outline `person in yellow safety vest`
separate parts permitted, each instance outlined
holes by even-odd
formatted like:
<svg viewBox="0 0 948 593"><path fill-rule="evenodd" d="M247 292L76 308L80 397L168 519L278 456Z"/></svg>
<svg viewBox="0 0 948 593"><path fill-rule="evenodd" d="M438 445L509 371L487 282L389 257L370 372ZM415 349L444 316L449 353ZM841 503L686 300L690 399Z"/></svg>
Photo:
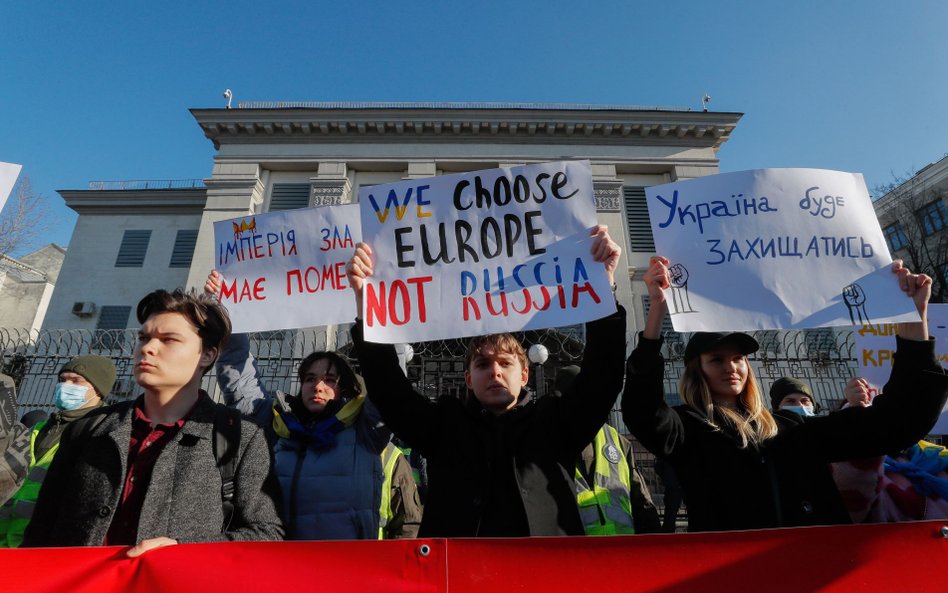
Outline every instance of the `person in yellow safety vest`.
<svg viewBox="0 0 948 593"><path fill-rule="evenodd" d="M655 533L660 531L659 517L649 494L634 464L630 441L618 433L614 427L606 424L598 432L593 442L584 449L576 468L577 501L587 535L610 535L640 533Z"/></svg>
<svg viewBox="0 0 948 593"><path fill-rule="evenodd" d="M422 518L422 508L415 478L407 456L401 448L390 442L386 447L381 456L384 480L381 490L379 539L393 539L416 538Z"/></svg>
<svg viewBox="0 0 948 593"><path fill-rule="evenodd" d="M92 355L75 357L61 368L58 375L59 381L54 390L54 400L57 410L47 421L38 423L34 426L30 436L30 462L26 479L16 494L0 508L0 547L19 547L23 540L23 534L31 519L34 507L49 466L58 450L61 436L68 425L104 404L104 399L112 390L116 377L116 368L109 358Z"/></svg>
<svg viewBox="0 0 948 593"><path fill-rule="evenodd" d="M599 430L592 443L586 446L576 464L575 479L578 504L586 535L609 535L643 533L655 533L661 530L659 516L648 491L635 466L631 442L619 434L615 428L607 424ZM557 370L554 395L558 395L568 388L579 372L579 366L569 365Z"/></svg>

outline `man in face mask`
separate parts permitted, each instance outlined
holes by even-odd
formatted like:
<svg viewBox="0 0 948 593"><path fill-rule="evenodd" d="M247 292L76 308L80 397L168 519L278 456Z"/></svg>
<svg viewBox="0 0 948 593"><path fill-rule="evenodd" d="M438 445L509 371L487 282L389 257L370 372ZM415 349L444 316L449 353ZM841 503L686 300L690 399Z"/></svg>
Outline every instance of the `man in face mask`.
<svg viewBox="0 0 948 593"><path fill-rule="evenodd" d="M772 411L783 410L791 411L805 417L814 416L816 405L809 385L796 379L788 377L782 377L774 382L770 390Z"/></svg>
<svg viewBox="0 0 948 593"><path fill-rule="evenodd" d="M58 449L61 436L68 425L104 404L104 399L112 390L116 377L116 368L109 358L92 355L75 357L61 368L58 377L59 381L54 389L54 402L57 410L48 420L35 425L30 436L30 463L26 480L14 496L0 508L0 547L19 547L28 524L46 472Z"/></svg>

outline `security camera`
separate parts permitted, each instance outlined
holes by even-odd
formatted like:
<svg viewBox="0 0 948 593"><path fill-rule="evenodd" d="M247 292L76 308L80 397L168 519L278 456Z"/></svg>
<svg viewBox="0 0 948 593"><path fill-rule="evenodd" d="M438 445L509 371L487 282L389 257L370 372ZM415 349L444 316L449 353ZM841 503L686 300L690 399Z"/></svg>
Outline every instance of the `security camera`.
<svg viewBox="0 0 948 593"><path fill-rule="evenodd" d="M223 96L227 101L226 109L231 109L232 92L230 89L226 89L223 93Z"/></svg>

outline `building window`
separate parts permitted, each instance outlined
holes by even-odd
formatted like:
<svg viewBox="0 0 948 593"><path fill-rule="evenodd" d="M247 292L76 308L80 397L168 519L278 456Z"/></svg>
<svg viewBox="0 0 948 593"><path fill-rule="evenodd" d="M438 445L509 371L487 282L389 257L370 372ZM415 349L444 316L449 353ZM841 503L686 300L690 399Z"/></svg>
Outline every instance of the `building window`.
<svg viewBox="0 0 948 593"><path fill-rule="evenodd" d="M623 187L625 209L627 218L629 238L629 244L631 251L640 252L655 252L655 246L648 213L644 187Z"/></svg>
<svg viewBox="0 0 948 593"><path fill-rule="evenodd" d="M178 230L175 241L169 267L174 268L189 268L191 264L198 234L198 230Z"/></svg>
<svg viewBox="0 0 948 593"><path fill-rule="evenodd" d="M270 212L294 209L305 208L310 205L310 184L306 183L302 184L276 183L272 185L269 209Z"/></svg>
<svg viewBox="0 0 948 593"><path fill-rule="evenodd" d="M928 236L948 226L948 213L946 213L942 200L938 199L920 209L917 214L925 235Z"/></svg>
<svg viewBox="0 0 948 593"><path fill-rule="evenodd" d="M131 312L131 306L102 306L100 315L93 338L92 348L100 350L124 350L126 332L129 316Z"/></svg>
<svg viewBox="0 0 948 593"><path fill-rule="evenodd" d="M902 228L900 223L894 223L884 228L885 238L889 245L890 251L894 252L907 246L908 242L907 238Z"/></svg>
<svg viewBox="0 0 948 593"><path fill-rule="evenodd" d="M142 267L144 261L151 235L152 230L125 230L117 258L115 262L115 267Z"/></svg>

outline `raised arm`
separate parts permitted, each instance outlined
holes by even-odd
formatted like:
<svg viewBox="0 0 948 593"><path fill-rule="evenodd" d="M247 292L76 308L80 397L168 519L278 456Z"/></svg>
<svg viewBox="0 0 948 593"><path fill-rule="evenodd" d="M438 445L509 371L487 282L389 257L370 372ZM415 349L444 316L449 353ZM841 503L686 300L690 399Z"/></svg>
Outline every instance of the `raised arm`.
<svg viewBox="0 0 948 593"><path fill-rule="evenodd" d="M669 260L661 256L653 256L644 278L650 298L650 309L647 316L644 331L639 334L638 344L627 361L625 387L621 402L623 420L634 436L653 454L664 457L671 456L684 440L684 429L679 415L667 405L664 398L664 360L661 354L662 339L661 328L667 312L667 306L662 289L670 286L668 266Z"/></svg>
<svg viewBox="0 0 948 593"><path fill-rule="evenodd" d="M419 448L423 452L430 450L433 434L437 427L437 407L423 395L415 391L400 367L398 357L393 345L367 342L363 338L362 297L365 281L374 271L372 249L366 243L359 243L353 256L346 266L348 281L354 292L359 317L352 329L352 338L370 399L379 410L385 422L397 436L413 447Z"/></svg>
<svg viewBox="0 0 948 593"><path fill-rule="evenodd" d="M904 323L898 324L897 329L898 336L908 339L922 341L928 340L929 336L927 319L928 303L931 297L932 285L932 278L925 274L913 274L904 264L901 260L895 260L892 265L892 270L896 274L900 287L914 302L921 318L920 322Z"/></svg>
<svg viewBox="0 0 948 593"><path fill-rule="evenodd" d="M625 345L626 319L625 310L618 304L616 313L586 324L586 341L580 373L562 396L561 430L565 430L563 443L577 455L591 441L607 419L622 386ZM598 225L590 231L594 239L591 251L594 260L603 264L610 282L614 283L614 275L621 253L621 248L611 238L605 225Z"/></svg>
<svg viewBox="0 0 948 593"><path fill-rule="evenodd" d="M223 402L228 406L237 409L244 415L253 419L262 426L267 426L271 420L272 396L261 381L259 370L249 348L249 338L247 334L232 334L216 360L216 378L222 393ZM220 290L222 278L214 269L209 275L204 287L205 293L216 298Z"/></svg>
<svg viewBox="0 0 948 593"><path fill-rule="evenodd" d="M825 417L811 419L787 433L788 446L808 451L819 459L835 461L881 455L910 446L926 435L936 421L945 404L948 393L948 377L935 357L934 339L929 339L927 325L927 307L931 292L931 278L923 274L913 274L898 261L892 264L902 290L913 299L923 321L899 325L896 351L890 378L883 389L883 393L874 399L869 407L852 407Z"/></svg>
<svg viewBox="0 0 948 593"><path fill-rule="evenodd" d="M661 339L662 325L667 314L667 304L663 290L670 287L669 260L662 256L651 256L650 265L644 277L648 292L650 305L643 332L643 336L651 340Z"/></svg>

